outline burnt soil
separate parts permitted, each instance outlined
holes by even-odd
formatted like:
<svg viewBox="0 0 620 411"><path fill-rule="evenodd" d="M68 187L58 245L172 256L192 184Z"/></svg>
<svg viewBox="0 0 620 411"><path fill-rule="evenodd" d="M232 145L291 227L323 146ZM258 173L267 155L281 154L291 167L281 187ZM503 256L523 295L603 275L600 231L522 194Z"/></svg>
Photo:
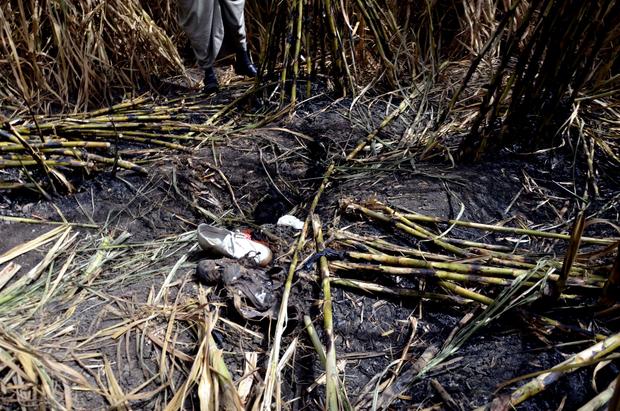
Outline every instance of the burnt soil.
<svg viewBox="0 0 620 411"><path fill-rule="evenodd" d="M269 240L277 258L271 265L287 268L295 233L280 231L273 225L279 216L292 212L304 219L304 209L315 193L329 160L351 149L358 139L365 136L369 128L347 119L345 102L337 103L325 98L302 104L292 116L260 129L226 137L221 143L189 154L169 153L165 160L151 164L148 177L124 172L114 176L106 172L80 179L77 193L56 196L51 203L28 193L0 193L0 214L59 220L58 209L69 222L106 224L108 232L128 231L136 242L155 240L193 230L198 223L209 221L196 205L220 217L220 223L230 228L252 228L255 236ZM317 210L323 222L343 227L361 223L340 213L340 204L344 199L363 201L374 197L395 207L445 218L454 218L464 206L461 219L492 223L512 217L526 224L560 225L575 213L567 191L584 178L556 156L520 157L505 153L481 164L452 166L444 157L428 162L402 162L388 169L369 166L337 175L329 185ZM410 318L416 318L418 325L409 356L414 360L430 345L440 346L467 312L478 313L474 307L457 307L412 299L397 299L335 287L333 297L338 358L347 361L343 373L350 400L355 400L373 376L385 371L390 363L399 358L412 332ZM591 343L590 339L547 330L516 312L481 330L460 349L447 364L432 374L462 409L471 409L491 401L501 382L555 365ZM321 336L320 287L310 271L296 278L291 299L293 310L285 336L285 347L296 337L300 343L294 366L285 368L283 393L292 409L320 409L324 396L323 388L313 383L324 372L303 328L302 315L309 314ZM592 366L568 375L541 394L517 408L525 410L576 409L595 395L591 382ZM115 322L115 316L101 310L102 301L95 295L82 303L73 319L76 334L92 334ZM244 351L266 352L268 339L239 341L236 337L222 333L215 336L236 379L241 375ZM111 272L106 294L139 304L146 302L151 288L158 289L166 274L116 284ZM410 386L392 409L422 409L444 402L427 378ZM48 230L50 226L0 222L1 253ZM275 323L244 320L232 307L228 293L222 287L216 291L222 305L220 315L268 337ZM133 366L138 360L131 357L118 376L125 393L144 382L146 377ZM596 323L586 310L570 306L559 314L570 324L588 328ZM607 206L618 193L618 187L612 180L600 183L601 197L590 209ZM86 394L74 404L79 409L101 409L107 405L100 399ZM208 167L215 163L227 178L245 217L233 204L225 183ZM30 252L16 262L27 268L37 263L45 253ZM542 242L531 246L562 255L562 243ZM160 355L154 347L150 353L127 350L128 357L141 355L143 362ZM618 368L612 364L613 372L598 374L597 386L604 387ZM162 404L148 401L133 404L136 409L155 409ZM616 220L619 210L612 205L601 217ZM282 285L282 276L274 278L272 292L279 297ZM397 122L383 136L400 134L405 126ZM584 343L558 348L553 344L580 339ZM182 292L195 293L196 281L194 277ZM196 251L189 260L193 265L206 256ZM272 128L281 127L304 134L304 138ZM115 347L100 347L101 352L117 356ZM559 312L553 308L534 307L538 313ZM456 229L456 233L471 237L471 232ZM477 240L511 241L496 237ZM52 308L39 321L55 314ZM587 235L602 235L593 228ZM380 115L369 124L379 124Z"/></svg>

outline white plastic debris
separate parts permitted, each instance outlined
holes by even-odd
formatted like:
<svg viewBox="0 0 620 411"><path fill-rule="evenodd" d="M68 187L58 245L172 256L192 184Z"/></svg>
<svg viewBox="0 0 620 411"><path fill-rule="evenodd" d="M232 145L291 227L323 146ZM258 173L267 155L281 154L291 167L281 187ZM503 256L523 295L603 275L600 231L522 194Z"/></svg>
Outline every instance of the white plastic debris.
<svg viewBox="0 0 620 411"><path fill-rule="evenodd" d="M272 252L268 247L261 243L254 241L246 234L212 226L205 224L199 224L197 231L198 243L204 250L218 253L224 256L237 259L246 258L250 258L257 264L261 266L266 266L272 260Z"/></svg>
<svg viewBox="0 0 620 411"><path fill-rule="evenodd" d="M291 227L297 230L302 230L305 223L296 217L291 215L284 215L278 219L277 224L279 226L286 226Z"/></svg>

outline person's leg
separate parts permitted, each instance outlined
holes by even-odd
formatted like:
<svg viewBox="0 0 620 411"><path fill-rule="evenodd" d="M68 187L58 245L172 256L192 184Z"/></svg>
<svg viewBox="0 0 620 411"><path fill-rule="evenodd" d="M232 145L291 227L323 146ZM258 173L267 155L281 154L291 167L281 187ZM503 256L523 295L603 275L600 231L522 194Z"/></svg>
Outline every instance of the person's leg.
<svg viewBox="0 0 620 411"><path fill-rule="evenodd" d="M216 0L178 0L178 17L179 23L184 30L188 37L195 54L198 64L203 68L211 67L215 59L213 51L212 33L213 29L215 6Z"/></svg>
<svg viewBox="0 0 620 411"><path fill-rule="evenodd" d="M236 49L236 58L235 71L239 74L251 77L257 77L257 72L256 67L252 64L247 51L247 43L244 10L245 0L220 0L222 16L224 25L226 29L226 35L230 38Z"/></svg>
<svg viewBox="0 0 620 411"><path fill-rule="evenodd" d="M220 2L223 21L226 29L226 35L230 37L236 48L246 50L247 48L244 12L245 0L219 0Z"/></svg>
<svg viewBox="0 0 620 411"><path fill-rule="evenodd" d="M209 92L217 90L218 86L217 78L213 69L213 66L221 45L223 37L223 27L219 0L178 0L178 15L179 23L187 34L195 54L199 66L205 70L205 91Z"/></svg>

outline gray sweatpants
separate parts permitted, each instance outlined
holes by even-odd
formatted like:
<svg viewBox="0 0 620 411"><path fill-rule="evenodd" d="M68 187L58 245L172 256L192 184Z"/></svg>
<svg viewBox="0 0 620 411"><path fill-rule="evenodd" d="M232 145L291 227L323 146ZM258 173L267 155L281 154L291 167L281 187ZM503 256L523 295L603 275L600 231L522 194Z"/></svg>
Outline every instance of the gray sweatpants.
<svg viewBox="0 0 620 411"><path fill-rule="evenodd" d="M235 47L246 49L246 32L244 18L244 10L245 0L178 0L178 10L179 22L188 36L197 59L199 65L203 68L212 67L222 45L225 32L228 38Z"/></svg>

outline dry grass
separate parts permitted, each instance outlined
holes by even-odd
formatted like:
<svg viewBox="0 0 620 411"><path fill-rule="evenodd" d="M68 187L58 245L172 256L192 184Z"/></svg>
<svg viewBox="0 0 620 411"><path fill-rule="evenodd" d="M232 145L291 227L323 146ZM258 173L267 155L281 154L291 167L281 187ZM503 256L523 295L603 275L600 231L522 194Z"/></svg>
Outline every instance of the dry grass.
<svg viewBox="0 0 620 411"><path fill-rule="evenodd" d="M1 402L4 407L23 407L52 406L57 409L84 408L85 400L117 409L128 409L131 403L156 404L170 410L180 409L197 386L202 409L209 410L243 408L236 387L211 334L215 328L226 332L243 333L243 327L231 328L218 322L217 307L208 301L209 290L191 288L186 254L194 249L193 232L145 244L129 243L127 233L114 237L78 234L66 226L61 226L2 256L5 261L51 242L52 246L43 260L29 273L7 284L0 292L0 347L3 396ZM152 289L146 301L141 303L116 297L108 291L111 280L129 285L157 272L169 272L170 280L177 274L181 280L180 284L165 282L160 289ZM83 333L75 326L88 326L87 312L103 303L96 324L105 319L109 325L99 327L91 333ZM136 361L138 351L143 377L129 383L120 371ZM152 346L156 346L160 355L148 358Z"/></svg>
<svg viewBox="0 0 620 411"><path fill-rule="evenodd" d="M28 107L37 112L78 110L109 105L120 90L131 90L148 83L154 78L182 72L183 66L174 42L152 19L137 0L105 2L65 1L4 1L0 7L0 41L2 84L0 96L4 106Z"/></svg>

